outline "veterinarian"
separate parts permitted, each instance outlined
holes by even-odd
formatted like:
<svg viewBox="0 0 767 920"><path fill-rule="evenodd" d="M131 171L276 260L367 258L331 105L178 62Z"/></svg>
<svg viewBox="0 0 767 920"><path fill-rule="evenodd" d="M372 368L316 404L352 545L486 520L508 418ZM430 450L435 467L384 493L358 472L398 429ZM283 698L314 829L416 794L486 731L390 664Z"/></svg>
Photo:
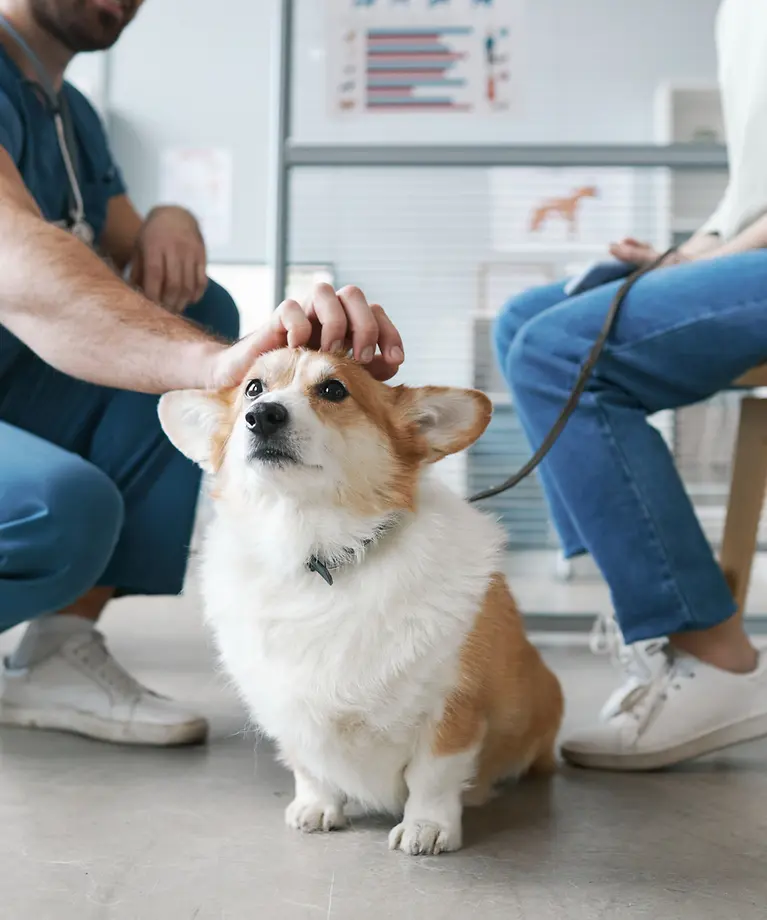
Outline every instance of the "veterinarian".
<svg viewBox="0 0 767 920"><path fill-rule="evenodd" d="M234 386L260 352L286 344L326 347L351 337L356 355L384 379L403 361L400 337L378 306L371 308L359 291L320 287L304 311L295 301L282 304L267 328L231 347L221 342L238 336L238 312L228 293L206 278L205 246L194 217L179 207L156 208L143 220L132 205L95 110L62 76L74 54L110 48L137 12L142 0L0 0L0 397L0 631L35 617L5 664L0 682L0 723L64 729L108 740L161 745L201 741L206 735L206 721L143 687L114 662L94 624L111 597L133 594L177 594L182 585L199 486L199 471L173 448L159 428L154 395L173 388ZM137 293L113 269L129 271Z"/></svg>
<svg viewBox="0 0 767 920"><path fill-rule="evenodd" d="M667 265L641 279L630 293L613 336L580 405L542 469L541 477L551 513L567 557L590 552L607 580L625 646L618 649L626 670L624 683L608 701L597 725L564 740L563 756L580 766L640 769L680 761L729 744L767 734L767 661L750 643L721 570L702 531L665 441L647 421L648 414L705 400L767 357L767 106L767 7L756 0L724 0L717 16L717 44L730 163L730 183L716 212ZM537 447L563 406L583 360L594 341L619 282L566 299L561 285L542 286L509 301L494 329L497 354L530 442ZM613 254L630 263L647 264L657 256L651 246L628 240L613 246Z"/></svg>

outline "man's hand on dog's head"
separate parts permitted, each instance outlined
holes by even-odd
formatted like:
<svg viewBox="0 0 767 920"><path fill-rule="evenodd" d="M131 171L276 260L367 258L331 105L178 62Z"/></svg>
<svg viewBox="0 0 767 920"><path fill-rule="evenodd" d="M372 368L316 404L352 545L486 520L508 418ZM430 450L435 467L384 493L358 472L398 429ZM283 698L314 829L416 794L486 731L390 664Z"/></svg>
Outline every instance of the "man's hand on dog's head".
<svg viewBox="0 0 767 920"><path fill-rule="evenodd" d="M376 379L387 380L394 376L404 360L403 344L400 334L381 306L369 303L360 289L349 285L336 292L329 284L318 284L303 306L293 300L285 300L273 314L268 324L217 355L213 363L208 384L210 389L222 389L237 385L259 355L283 347L306 347L329 352L353 352L354 356Z"/></svg>

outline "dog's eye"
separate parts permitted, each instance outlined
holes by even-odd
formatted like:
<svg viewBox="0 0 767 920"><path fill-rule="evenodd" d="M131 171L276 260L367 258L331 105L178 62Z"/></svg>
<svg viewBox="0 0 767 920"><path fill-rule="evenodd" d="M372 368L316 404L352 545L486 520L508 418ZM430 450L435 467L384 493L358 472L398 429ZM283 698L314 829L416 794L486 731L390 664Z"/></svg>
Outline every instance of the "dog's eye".
<svg viewBox="0 0 767 920"><path fill-rule="evenodd" d="M254 399L261 395L264 391L263 382L259 379L254 379L249 381L246 387L245 392L246 397L250 399Z"/></svg>
<svg viewBox="0 0 767 920"><path fill-rule="evenodd" d="M318 396L325 400L332 402L342 402L349 394L344 384L337 380L327 380L318 385L316 391Z"/></svg>

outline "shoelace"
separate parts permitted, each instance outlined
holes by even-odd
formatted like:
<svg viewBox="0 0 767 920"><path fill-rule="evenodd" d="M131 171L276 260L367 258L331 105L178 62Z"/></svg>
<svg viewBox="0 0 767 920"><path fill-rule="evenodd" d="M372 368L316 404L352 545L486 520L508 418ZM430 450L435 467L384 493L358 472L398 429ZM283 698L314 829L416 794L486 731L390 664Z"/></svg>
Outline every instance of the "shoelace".
<svg viewBox="0 0 767 920"><path fill-rule="evenodd" d="M670 689L680 689L682 680L696 676L692 660L686 657L679 657L664 640L656 640L646 643L626 644L613 614L599 614L592 629L589 642L591 651L598 655L608 654L613 664L624 676L624 681L607 700L600 713L600 720L605 721L623 713L632 713L636 719L644 724L657 703L666 699Z"/></svg>
<svg viewBox="0 0 767 920"><path fill-rule="evenodd" d="M132 699L137 699L144 695L155 695L125 670L113 657L107 648L104 637L99 631L94 630L88 640L72 650L83 666L120 695Z"/></svg>
<svg viewBox="0 0 767 920"><path fill-rule="evenodd" d="M679 657L670 645L665 645L659 652L665 657L662 665L649 683L637 687L623 698L617 711L613 714L612 718L626 717L622 728L626 733L625 738L630 743L640 737L649 725L660 705L668 699L670 693L682 689L683 682L695 677L693 659L685 656Z"/></svg>

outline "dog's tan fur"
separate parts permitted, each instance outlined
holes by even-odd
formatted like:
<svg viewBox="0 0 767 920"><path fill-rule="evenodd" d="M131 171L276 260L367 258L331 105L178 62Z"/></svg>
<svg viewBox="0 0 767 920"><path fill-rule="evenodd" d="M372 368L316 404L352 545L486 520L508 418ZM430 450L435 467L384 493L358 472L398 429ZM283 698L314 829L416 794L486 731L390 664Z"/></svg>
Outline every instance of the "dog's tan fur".
<svg viewBox="0 0 767 920"><path fill-rule="evenodd" d="M483 736L472 801L484 801L495 783L520 772L519 764L542 771L551 770L555 764L554 745L563 713L563 699L559 683L525 635L520 615L503 576L497 573L490 585L473 629L467 638L461 653L460 682L447 702L444 717L437 730L433 749L440 754L452 754L466 749Z"/></svg>

